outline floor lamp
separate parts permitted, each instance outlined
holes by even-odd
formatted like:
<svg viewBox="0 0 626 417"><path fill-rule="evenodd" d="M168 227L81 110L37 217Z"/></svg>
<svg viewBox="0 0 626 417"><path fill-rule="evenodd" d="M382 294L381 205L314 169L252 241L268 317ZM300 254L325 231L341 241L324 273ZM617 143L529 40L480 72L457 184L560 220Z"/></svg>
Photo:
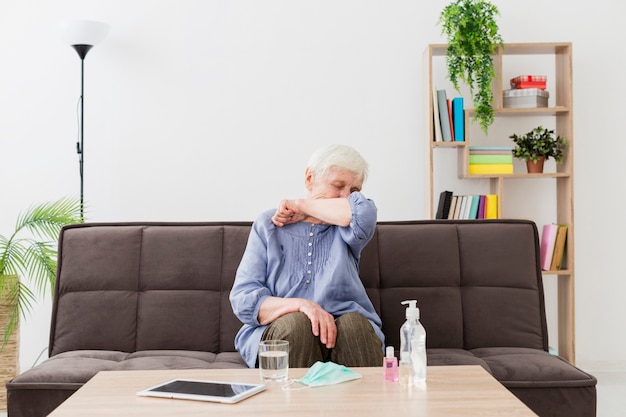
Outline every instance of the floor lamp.
<svg viewBox="0 0 626 417"><path fill-rule="evenodd" d="M80 186L80 209L81 221L84 221L84 59L91 48L106 37L110 28L108 24L100 22L87 20L77 20L65 23L64 32L66 42L74 48L78 54L81 60L81 91L80 98L79 135L77 146L77 151L79 158Z"/></svg>

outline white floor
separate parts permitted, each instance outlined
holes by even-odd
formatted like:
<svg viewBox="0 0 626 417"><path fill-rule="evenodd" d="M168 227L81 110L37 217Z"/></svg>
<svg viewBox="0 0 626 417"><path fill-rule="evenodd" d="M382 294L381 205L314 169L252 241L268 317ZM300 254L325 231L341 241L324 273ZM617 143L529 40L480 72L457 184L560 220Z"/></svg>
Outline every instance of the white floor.
<svg viewBox="0 0 626 417"><path fill-rule="evenodd" d="M604 369L595 371L592 369L583 368L584 370L593 375L598 379L597 392L598 403L597 408L597 417L621 417L626 416L626 371L622 369L620 370L608 370Z"/></svg>

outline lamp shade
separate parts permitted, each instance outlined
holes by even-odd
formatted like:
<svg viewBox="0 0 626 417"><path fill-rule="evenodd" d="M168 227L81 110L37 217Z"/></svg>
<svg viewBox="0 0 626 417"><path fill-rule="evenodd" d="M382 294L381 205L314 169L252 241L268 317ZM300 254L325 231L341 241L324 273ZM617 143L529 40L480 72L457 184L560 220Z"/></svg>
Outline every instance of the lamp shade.
<svg viewBox="0 0 626 417"><path fill-rule="evenodd" d="M88 45L93 46L102 41L108 34L110 27L108 24L101 22L89 20L74 20L74 21L63 22L63 35L66 42L70 45Z"/></svg>

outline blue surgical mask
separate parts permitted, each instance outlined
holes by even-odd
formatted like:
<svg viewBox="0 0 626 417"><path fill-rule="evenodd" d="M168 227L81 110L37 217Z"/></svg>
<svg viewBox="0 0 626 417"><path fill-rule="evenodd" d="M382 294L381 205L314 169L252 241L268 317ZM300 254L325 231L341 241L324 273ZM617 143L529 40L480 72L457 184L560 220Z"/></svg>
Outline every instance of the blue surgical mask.
<svg viewBox="0 0 626 417"><path fill-rule="evenodd" d="M307 372L302 378L294 380L289 384L282 387L284 389L293 382L298 382L309 387L315 387L336 384L361 378L362 375L342 365L337 364L333 362L322 362L318 361L311 366Z"/></svg>

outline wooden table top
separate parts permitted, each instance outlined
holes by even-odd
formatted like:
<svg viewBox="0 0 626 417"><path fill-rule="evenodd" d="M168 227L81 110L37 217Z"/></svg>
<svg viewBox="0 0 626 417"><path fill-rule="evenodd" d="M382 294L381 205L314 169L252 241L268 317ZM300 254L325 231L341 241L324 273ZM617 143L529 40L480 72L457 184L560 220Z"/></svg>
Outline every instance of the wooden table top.
<svg viewBox="0 0 626 417"><path fill-rule="evenodd" d="M267 390L235 404L225 404L196 401L141 397L135 395L138 390L175 378L218 380L237 382L260 383L259 369L163 370L137 371L101 371L71 397L49 415L52 417L117 416L168 416L183 415L187 417L212 415L227 416L342 416L393 416L464 417L494 415L503 416L537 416L480 366L437 366L428 368L427 382L422 386L408 386L383 380L382 367L362 368L350 368L363 375L361 379L334 385L296 390L282 390L283 382L267 383ZM304 375L308 369L289 369L289 378L298 378Z"/></svg>

